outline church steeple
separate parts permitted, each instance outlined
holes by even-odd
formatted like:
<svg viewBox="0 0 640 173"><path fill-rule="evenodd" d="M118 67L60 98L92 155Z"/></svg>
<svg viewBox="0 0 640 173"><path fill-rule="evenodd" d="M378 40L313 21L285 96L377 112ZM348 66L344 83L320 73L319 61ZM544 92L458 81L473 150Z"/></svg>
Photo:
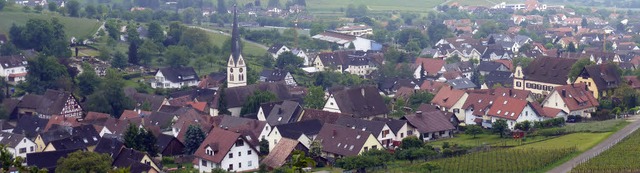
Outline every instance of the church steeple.
<svg viewBox="0 0 640 173"><path fill-rule="evenodd" d="M227 83L229 88L241 86L247 86L246 75L246 64L241 54L240 37L238 29L237 12L237 7L238 6L234 5L233 14L233 19L231 44L231 54L228 61L227 70Z"/></svg>
<svg viewBox="0 0 640 173"><path fill-rule="evenodd" d="M233 14L232 37L231 40L231 47L232 59L233 57L234 61L237 61L238 57L240 57L240 41L238 28L237 13L237 9L236 5L234 5Z"/></svg>

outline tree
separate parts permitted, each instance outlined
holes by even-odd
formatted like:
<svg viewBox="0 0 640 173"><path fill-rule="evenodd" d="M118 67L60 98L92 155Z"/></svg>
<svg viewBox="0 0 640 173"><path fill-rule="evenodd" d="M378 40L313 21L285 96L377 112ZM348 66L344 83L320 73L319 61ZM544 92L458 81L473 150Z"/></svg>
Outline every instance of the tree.
<svg viewBox="0 0 640 173"><path fill-rule="evenodd" d="M417 92L410 96L409 99L409 103L410 107L415 108L422 104L426 104L431 103L431 102L435 95L429 92L425 91L417 91Z"/></svg>
<svg viewBox="0 0 640 173"><path fill-rule="evenodd" d="M80 5L80 3L79 2L75 0L71 0L65 4L65 8L66 8L69 15L69 16L74 17L79 17Z"/></svg>
<svg viewBox="0 0 640 173"><path fill-rule="evenodd" d="M443 38L449 38L447 37L452 36L454 35L450 32L452 31L448 29L447 26L442 23L432 22L431 26L430 24L427 30L427 35L432 45L439 41Z"/></svg>
<svg viewBox="0 0 640 173"><path fill-rule="evenodd" d="M455 63L457 62L461 62L461 59L457 54L453 56L445 59L446 63L449 64Z"/></svg>
<svg viewBox="0 0 640 173"><path fill-rule="evenodd" d="M37 5L34 7L34 11L35 9L37 13L41 13L44 8L42 7L44 6L38 5Z"/></svg>
<svg viewBox="0 0 640 173"><path fill-rule="evenodd" d="M17 47L21 49L33 49L43 54L60 58L67 58L71 56L71 52L68 47L69 43L66 38L64 27L57 18L53 18L49 21L41 19L29 19L25 25L23 26L12 25L9 31L9 37L11 38L11 42Z"/></svg>
<svg viewBox="0 0 640 173"><path fill-rule="evenodd" d="M279 55L277 59L276 60L276 67L283 69L290 66L292 67L296 67L296 68L302 65L303 61L301 58L292 53L288 51Z"/></svg>
<svg viewBox="0 0 640 173"><path fill-rule="evenodd" d="M257 112L261 103L264 103L274 101L277 99L275 95L275 94L272 93L267 91L257 90L247 98L241 110L241 115L243 115Z"/></svg>
<svg viewBox="0 0 640 173"><path fill-rule="evenodd" d="M28 72L26 78L26 82L18 86L25 91L31 93L39 94L43 94L47 89L52 89L63 88L59 85L58 81L65 78L69 76L66 67L58 62L57 59L43 55L40 55L35 58L26 60L28 61L27 68Z"/></svg>
<svg viewBox="0 0 640 173"><path fill-rule="evenodd" d="M586 18L583 17L581 23L581 25L583 28L588 26L588 22Z"/></svg>
<svg viewBox="0 0 640 173"><path fill-rule="evenodd" d="M421 148L424 146L424 142L417 137L415 136L409 136L405 138L401 140L403 141L402 142L400 148L403 149L417 148Z"/></svg>
<svg viewBox="0 0 640 173"><path fill-rule="evenodd" d="M268 3L268 7L271 8L280 8L281 6L280 1L278 0L269 0Z"/></svg>
<svg viewBox="0 0 640 173"><path fill-rule="evenodd" d="M522 121L524 122L516 123L517 124L513 127L516 129L518 129L524 131L529 131L531 129L532 125L533 124L529 121Z"/></svg>
<svg viewBox="0 0 640 173"><path fill-rule="evenodd" d="M315 22L311 24L310 35L313 36L321 33L325 31L326 27L323 23L315 23Z"/></svg>
<svg viewBox="0 0 640 173"><path fill-rule="evenodd" d="M185 66L187 65L189 61L189 57L191 57L191 54L187 48L183 46L169 46L165 52L164 56L166 65L168 65L172 67L180 67Z"/></svg>
<svg viewBox="0 0 640 173"><path fill-rule="evenodd" d="M0 11L3 10L4 7L6 6L8 2L6 1L0 1Z"/></svg>
<svg viewBox="0 0 640 173"><path fill-rule="evenodd" d="M155 144L157 140L153 134L148 130L143 129L132 123L130 123L129 126L125 132L124 136L125 142L125 146L136 150L143 151L147 152L150 156L156 156L158 152L158 149Z"/></svg>
<svg viewBox="0 0 640 173"><path fill-rule="evenodd" d="M187 28L183 33L180 38L179 45L183 46L188 47L190 51L196 54L200 55L204 55L210 53L211 47L213 47L214 46L206 32L200 29L194 28Z"/></svg>
<svg viewBox="0 0 640 173"><path fill-rule="evenodd" d="M111 39L118 40L119 38L119 24L113 19L109 19L105 24L105 28L108 34L108 35Z"/></svg>
<svg viewBox="0 0 640 173"><path fill-rule="evenodd" d="M88 18L92 18L96 17L97 11L96 7L90 4L88 5L86 5L84 11L86 13L86 17Z"/></svg>
<svg viewBox="0 0 640 173"><path fill-rule="evenodd" d="M397 150L396 157L403 160L409 160L412 164L414 160L421 159L425 159L431 156L437 155L438 154L434 151L430 149L426 148L411 148L407 149L402 149L398 151Z"/></svg>
<svg viewBox="0 0 640 173"><path fill-rule="evenodd" d="M393 158L391 154L386 151L382 150L377 150L373 149L362 153L361 155L355 156L344 157L336 161L335 166L342 168L345 170L357 170L357 172L363 172L367 168L377 167L382 166Z"/></svg>
<svg viewBox="0 0 640 173"><path fill-rule="evenodd" d="M87 98L87 102L86 107L88 111L100 112L110 114L115 118L119 118L122 113L125 109L131 109L134 107L133 102L131 99L125 96L123 88L124 88L124 82L122 76L118 72L113 69L108 69L106 75L101 83L100 87L92 94Z"/></svg>
<svg viewBox="0 0 640 173"><path fill-rule="evenodd" d="M323 150L323 147L321 141L319 140L314 140L310 141L309 153L311 157L316 158L322 157L321 156Z"/></svg>
<svg viewBox="0 0 640 173"><path fill-rule="evenodd" d="M85 151L79 150L68 155L67 157L63 157L57 160L57 163L55 171L58 172L87 172L104 173L109 172L112 168L111 169L112 158L107 154L102 154L94 152Z"/></svg>
<svg viewBox="0 0 640 173"><path fill-rule="evenodd" d="M260 155L268 155L269 153L269 142L264 138L262 138L259 143Z"/></svg>
<svg viewBox="0 0 640 173"><path fill-rule="evenodd" d="M226 5L224 0L218 0L217 3L217 12L220 14L227 14L228 12Z"/></svg>
<svg viewBox="0 0 640 173"><path fill-rule="evenodd" d="M469 125L465 127L465 134L473 136L473 138L476 138L476 135L481 134L483 129L481 129L483 128L477 125Z"/></svg>
<svg viewBox="0 0 640 173"><path fill-rule="evenodd" d="M503 138L505 134L509 129L506 120L502 119L499 119L492 123L492 131L499 134L501 138Z"/></svg>
<svg viewBox="0 0 640 173"><path fill-rule="evenodd" d="M532 58L524 57L516 57L518 58L513 58L513 65L518 66L516 65L520 65L522 68L526 68L533 60Z"/></svg>
<svg viewBox="0 0 640 173"><path fill-rule="evenodd" d="M324 91L321 86L310 86L308 90L308 94L304 97L305 107L315 109L320 109L324 107L324 101L325 103L324 96Z"/></svg>
<svg viewBox="0 0 640 173"><path fill-rule="evenodd" d="M568 76L571 81L571 82L575 81L576 77L581 73L584 68L585 67L594 64L589 58L581 58L583 59L579 59L576 63L575 62L572 66L568 75Z"/></svg>
<svg viewBox="0 0 640 173"><path fill-rule="evenodd" d="M206 136L205 135L205 134L199 126L191 125L188 128L184 138L185 144L184 153L188 155L195 153L195 152L204 140Z"/></svg>
<svg viewBox="0 0 640 173"><path fill-rule="evenodd" d="M153 21L149 23L148 28L148 38L154 41L155 42L161 42L165 40L164 31L162 27L159 22L155 21Z"/></svg>
<svg viewBox="0 0 640 173"><path fill-rule="evenodd" d="M312 158L308 157L305 156L305 153L299 150L296 150L292 152L292 155L290 161L286 163L291 169L292 172L306 172L302 169L304 168L309 167L315 167L316 163Z"/></svg>
<svg viewBox="0 0 640 173"><path fill-rule="evenodd" d="M140 47L137 52L137 57L138 57L140 61L139 63L142 65L149 65L152 63L153 59L153 57L159 54L159 49L157 44L150 40L145 40Z"/></svg>
<svg viewBox="0 0 640 173"><path fill-rule="evenodd" d="M57 11L57 7L58 7L56 3L54 2L48 2L48 9L50 12L54 12Z"/></svg>
<svg viewBox="0 0 640 173"><path fill-rule="evenodd" d="M567 47L567 51L572 52L576 52L577 50L576 45L572 42L571 41Z"/></svg>
<svg viewBox="0 0 640 173"><path fill-rule="evenodd" d="M111 62L111 66L115 68L122 69L123 69L128 65L127 60L127 58L124 53L117 51L119 52L116 52Z"/></svg>
<svg viewBox="0 0 640 173"><path fill-rule="evenodd" d="M101 82L95 71L88 63L83 63L82 66L83 71L81 74L77 76L77 82L79 91L82 96L86 96L90 95L97 89Z"/></svg>
<svg viewBox="0 0 640 173"><path fill-rule="evenodd" d="M1 46L0 47L0 56L4 56L15 55L20 54L20 51L13 43L9 42L7 43L6 43Z"/></svg>

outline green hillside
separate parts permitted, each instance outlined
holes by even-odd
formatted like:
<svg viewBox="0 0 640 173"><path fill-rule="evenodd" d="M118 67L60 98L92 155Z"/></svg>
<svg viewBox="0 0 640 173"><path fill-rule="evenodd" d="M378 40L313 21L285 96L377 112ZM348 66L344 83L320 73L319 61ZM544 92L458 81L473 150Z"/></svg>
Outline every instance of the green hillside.
<svg viewBox="0 0 640 173"><path fill-rule="evenodd" d="M0 12L0 33L9 33L10 27L14 24L19 25L23 25L30 19L40 19L49 20L54 17L59 19L61 23L65 26L65 32L68 38L74 37L79 38L85 38L94 34L100 26L102 24L95 19L77 18L59 16L48 14L29 13L19 12Z"/></svg>

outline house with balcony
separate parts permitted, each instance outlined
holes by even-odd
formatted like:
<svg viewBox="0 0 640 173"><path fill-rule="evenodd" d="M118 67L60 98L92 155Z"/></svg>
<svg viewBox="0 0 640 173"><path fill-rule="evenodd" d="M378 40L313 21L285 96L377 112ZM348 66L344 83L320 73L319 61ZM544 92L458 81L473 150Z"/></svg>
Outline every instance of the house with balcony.
<svg viewBox="0 0 640 173"><path fill-rule="evenodd" d="M151 82L151 87L155 89L156 88L178 88L196 86L198 85L200 81L198 75L192 67L169 67L165 68L162 68L157 71L154 78Z"/></svg>

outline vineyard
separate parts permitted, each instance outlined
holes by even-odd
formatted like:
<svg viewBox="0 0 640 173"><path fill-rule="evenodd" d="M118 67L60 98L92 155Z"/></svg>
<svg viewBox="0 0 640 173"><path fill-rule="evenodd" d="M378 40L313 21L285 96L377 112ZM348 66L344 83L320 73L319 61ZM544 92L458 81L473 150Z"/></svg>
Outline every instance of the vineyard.
<svg viewBox="0 0 640 173"><path fill-rule="evenodd" d="M478 172L482 173L509 172L530 172L538 170L550 164L552 164L577 151L573 146L572 148L552 149L501 149L484 152L479 152L456 157L436 160L432 162L428 162L418 167L414 170L409 170L407 171L424 170L432 170L435 168L425 168L428 167L435 167L436 172Z"/></svg>
<svg viewBox="0 0 640 173"><path fill-rule="evenodd" d="M640 152L640 145L637 144L640 143L640 131L636 131L625 139L608 150L593 158L588 161L577 166L571 172L580 173L603 172L614 172L618 173L627 172L640 172L640 157L638 157Z"/></svg>

